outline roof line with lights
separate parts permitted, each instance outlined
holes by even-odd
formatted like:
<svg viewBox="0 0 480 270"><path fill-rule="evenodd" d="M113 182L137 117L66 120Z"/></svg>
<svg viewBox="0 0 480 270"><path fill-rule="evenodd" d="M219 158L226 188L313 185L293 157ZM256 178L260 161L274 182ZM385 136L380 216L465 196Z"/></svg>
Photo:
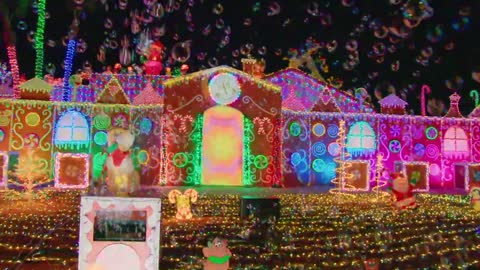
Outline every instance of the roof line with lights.
<svg viewBox="0 0 480 270"><path fill-rule="evenodd" d="M264 80L255 77L251 75L240 70L235 69L228 66L221 66L212 68L195 72L187 75L169 79L163 82L164 88L170 88L175 85L187 82L192 79L198 77L205 76L209 76L214 73L219 72L227 72L235 74L241 76L262 86L272 91L276 92L281 93L281 87Z"/></svg>

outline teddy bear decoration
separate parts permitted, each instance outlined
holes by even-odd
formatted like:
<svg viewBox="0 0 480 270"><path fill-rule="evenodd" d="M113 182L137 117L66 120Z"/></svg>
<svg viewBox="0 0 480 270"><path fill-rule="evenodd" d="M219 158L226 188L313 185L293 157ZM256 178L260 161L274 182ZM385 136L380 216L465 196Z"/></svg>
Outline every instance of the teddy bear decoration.
<svg viewBox="0 0 480 270"><path fill-rule="evenodd" d="M176 219L180 220L191 219L193 216L191 209L191 203L195 203L198 198L198 192L193 189L187 189L182 195L181 191L175 189L169 192L168 197L171 204L176 204L177 208Z"/></svg>
<svg viewBox="0 0 480 270"><path fill-rule="evenodd" d="M392 181L390 189L392 196L392 200L394 208L401 211L404 211L408 209L412 209L417 207L416 200L414 195L413 190L417 183L420 176L418 172L413 172L411 175L412 180L408 180L404 173L393 173L390 175Z"/></svg>
<svg viewBox="0 0 480 270"><path fill-rule="evenodd" d="M227 240L216 237L212 242L208 242L208 246L203 248L202 253L207 259L203 262L204 270L227 270L229 267L229 261L232 255L231 251L229 249L227 244Z"/></svg>

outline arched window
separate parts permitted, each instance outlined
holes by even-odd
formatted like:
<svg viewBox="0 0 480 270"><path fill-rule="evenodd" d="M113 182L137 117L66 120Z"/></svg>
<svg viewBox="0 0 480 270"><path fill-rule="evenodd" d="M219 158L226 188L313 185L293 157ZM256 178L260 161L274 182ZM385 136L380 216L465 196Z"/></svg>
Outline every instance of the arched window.
<svg viewBox="0 0 480 270"><path fill-rule="evenodd" d="M461 158L468 157L469 153L469 149L468 138L464 130L459 127L453 126L448 129L445 134L443 144L443 152L447 157L452 158Z"/></svg>
<svg viewBox="0 0 480 270"><path fill-rule="evenodd" d="M361 121L352 125L348 133L347 138L347 145L346 145L348 152L354 156L365 154L369 155L374 153L376 148L376 137L375 132L368 122Z"/></svg>
<svg viewBox="0 0 480 270"><path fill-rule="evenodd" d="M78 147L87 146L90 142L90 132L88 122L85 116L79 112L71 110L67 112L60 117L56 124L55 130L54 141L55 145L62 147Z"/></svg>

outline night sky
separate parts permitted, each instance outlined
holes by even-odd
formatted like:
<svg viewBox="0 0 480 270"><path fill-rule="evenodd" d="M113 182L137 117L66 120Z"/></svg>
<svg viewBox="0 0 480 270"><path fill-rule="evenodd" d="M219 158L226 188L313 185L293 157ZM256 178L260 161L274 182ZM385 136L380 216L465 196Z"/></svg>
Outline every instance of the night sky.
<svg viewBox="0 0 480 270"><path fill-rule="evenodd" d="M342 82L341 89L348 90L365 87L373 98L384 96L394 89L398 95L406 96L412 108L419 114L418 98L421 86L426 83L432 90L431 97L447 101L447 96L457 89L463 97L461 104L463 113L468 114L475 105L468 93L473 89L479 89L479 83L472 78L473 73L480 70L480 49L478 43L480 1L409 1L393 0L279 1L191 0L185 1L163 0L74 0L47 0L47 10L50 16L46 25L46 48L45 57L46 71L54 73L56 77L63 77L62 63L67 49L63 44L75 18L79 21L77 38L84 47L77 50L74 67L78 69L88 65L98 72L118 62L122 38L131 44L124 49L133 52L133 60L125 66L131 66L134 62L141 66L141 33L150 30L149 40L160 40L167 48L163 62L165 66L177 67L186 62L193 71L219 65L241 66L239 61L246 55L266 59L268 73L287 67L289 55L295 48L300 54L315 43L322 48L313 56L323 76ZM33 32L36 28L35 1L1 0L0 9L9 17L16 40L20 70L30 78L34 73ZM134 11L146 20L139 23L139 32L132 31ZM0 42L0 60L6 63L5 40ZM98 53L103 50L106 56L104 61L99 61ZM357 50L348 50L345 45L357 44ZM406 27L410 23L418 23L417 27ZM328 65L328 73L320 68Z"/></svg>

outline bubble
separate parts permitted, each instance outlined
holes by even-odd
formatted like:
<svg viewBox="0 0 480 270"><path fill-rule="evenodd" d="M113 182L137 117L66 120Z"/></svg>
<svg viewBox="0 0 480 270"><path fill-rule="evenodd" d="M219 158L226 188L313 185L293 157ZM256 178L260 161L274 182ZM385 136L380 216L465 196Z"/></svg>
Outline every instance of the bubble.
<svg viewBox="0 0 480 270"><path fill-rule="evenodd" d="M32 29L31 31L28 31L27 36L27 40L31 43L34 41L35 37L35 33Z"/></svg>
<svg viewBox="0 0 480 270"><path fill-rule="evenodd" d="M150 7L156 3L158 1L156 0L143 0L143 4L144 2L145 6Z"/></svg>
<svg viewBox="0 0 480 270"><path fill-rule="evenodd" d="M240 62L236 59L233 59L231 64L233 68L234 67L239 67L240 66Z"/></svg>
<svg viewBox="0 0 480 270"><path fill-rule="evenodd" d="M28 27L27 23L25 21L21 20L17 23L17 29L22 30L20 31L25 31Z"/></svg>
<svg viewBox="0 0 480 270"><path fill-rule="evenodd" d="M386 48L383 42L378 42L374 44L372 48L375 55L381 56L385 55Z"/></svg>
<svg viewBox="0 0 480 270"><path fill-rule="evenodd" d="M193 7L195 3L195 1L193 0L188 0L188 6Z"/></svg>
<svg viewBox="0 0 480 270"><path fill-rule="evenodd" d="M109 41L108 46L110 48L114 50L118 48L118 43L117 41L112 39L112 40ZM78 51L78 46L77 49Z"/></svg>
<svg viewBox="0 0 480 270"><path fill-rule="evenodd" d="M215 25L217 29L221 29L224 28L225 24L224 20L220 18L216 20L216 24Z"/></svg>
<svg viewBox="0 0 480 270"><path fill-rule="evenodd" d="M348 41L347 42L345 46L346 50L349 51L356 51L358 47L358 44L356 40L352 39Z"/></svg>
<svg viewBox="0 0 480 270"><path fill-rule="evenodd" d="M45 70L48 74L53 75L55 74L56 68L54 64L52 63L48 63L45 68Z"/></svg>
<svg viewBox="0 0 480 270"><path fill-rule="evenodd" d="M232 51L232 56L235 58L239 56L240 54L239 50L237 49L236 49Z"/></svg>
<svg viewBox="0 0 480 270"><path fill-rule="evenodd" d="M248 48L247 44L245 44L241 46L240 49L240 53L245 56L249 55L251 51L252 50Z"/></svg>
<svg viewBox="0 0 480 270"><path fill-rule="evenodd" d="M391 65L391 70L395 72L399 70L400 66L400 62L399 60L395 60Z"/></svg>
<svg viewBox="0 0 480 270"><path fill-rule="evenodd" d="M314 16L314 17L319 16L319 4L316 2L310 2L307 6L306 10L309 15Z"/></svg>
<svg viewBox="0 0 480 270"><path fill-rule="evenodd" d="M333 22L332 17L330 14L325 14L321 16L320 22L322 26L326 27L331 26Z"/></svg>
<svg viewBox="0 0 480 270"><path fill-rule="evenodd" d="M342 0L342 5L346 7L351 7L355 4L355 0Z"/></svg>
<svg viewBox="0 0 480 270"><path fill-rule="evenodd" d="M159 27L154 27L152 31L152 36L155 38L159 38L165 35L166 31L166 29L165 24Z"/></svg>
<svg viewBox="0 0 480 270"><path fill-rule="evenodd" d="M330 53L335 51L337 47L338 44L336 40L331 40L333 41L329 41L326 46L328 52Z"/></svg>
<svg viewBox="0 0 480 270"><path fill-rule="evenodd" d="M198 61L202 61L205 60L205 59L207 55L207 53L205 52L199 52L197 55L197 59Z"/></svg>
<svg viewBox="0 0 480 270"><path fill-rule="evenodd" d="M212 29L211 30L211 25L209 24L203 28L202 31L202 35L207 36L210 34Z"/></svg>
<svg viewBox="0 0 480 270"><path fill-rule="evenodd" d="M172 38L173 38L173 40L177 41L181 38L180 37L178 33L175 33Z"/></svg>
<svg viewBox="0 0 480 270"><path fill-rule="evenodd" d="M441 25L437 25L435 28L428 31L427 32L427 36L426 36L429 41L433 43L436 43L442 40L444 36L444 31L442 26Z"/></svg>
<svg viewBox="0 0 480 270"><path fill-rule="evenodd" d="M471 75L472 79L478 83L480 83L480 70L475 70L473 71L472 71Z"/></svg>
<svg viewBox="0 0 480 270"><path fill-rule="evenodd" d="M449 90L456 91L461 90L464 84L464 79L460 76L457 75L450 79L446 80L445 81L445 85Z"/></svg>
<svg viewBox="0 0 480 270"><path fill-rule="evenodd" d="M196 27L194 23L189 23L188 27L187 25L187 30L191 32L195 32Z"/></svg>
<svg viewBox="0 0 480 270"><path fill-rule="evenodd" d="M84 0L74 0L74 3L77 5L83 5L84 4Z"/></svg>
<svg viewBox="0 0 480 270"><path fill-rule="evenodd" d="M261 4L260 2L256 2L252 7L252 10L254 13L259 11L261 8Z"/></svg>
<svg viewBox="0 0 480 270"><path fill-rule="evenodd" d="M210 57L208 60L208 65L211 67L217 67L219 62L218 63L218 59L215 57Z"/></svg>
<svg viewBox="0 0 480 270"><path fill-rule="evenodd" d="M47 46L51 47L52 48L56 46L56 42L53 40L49 39L48 41L47 39Z"/></svg>
<svg viewBox="0 0 480 270"><path fill-rule="evenodd" d="M245 18L243 22L243 25L246 26L251 26L252 23L252 19L250 18Z"/></svg>
<svg viewBox="0 0 480 270"><path fill-rule="evenodd" d="M273 2L268 6L267 16L274 16L279 14L281 10L281 7L279 3L277 2Z"/></svg>
<svg viewBox="0 0 480 270"><path fill-rule="evenodd" d="M171 13L174 9L174 0L167 0L167 2L165 6L165 11L169 13Z"/></svg>
<svg viewBox="0 0 480 270"><path fill-rule="evenodd" d="M186 22L191 22L193 20L193 16L191 12L190 8L187 8L185 12L185 18Z"/></svg>
<svg viewBox="0 0 480 270"><path fill-rule="evenodd" d="M458 32L464 31L468 29L470 25L470 18L468 17L461 17L463 18L458 18L454 20L452 24L452 28L456 31L460 31Z"/></svg>
<svg viewBox="0 0 480 270"><path fill-rule="evenodd" d="M217 15L219 15L223 13L224 9L223 5L221 3L217 3L217 5L216 3L212 9L212 12Z"/></svg>
<svg viewBox="0 0 480 270"><path fill-rule="evenodd" d="M104 27L107 29L111 29L113 27L113 23L111 19L110 18L106 18L104 22Z"/></svg>
<svg viewBox="0 0 480 270"><path fill-rule="evenodd" d="M390 0L389 2L391 3L389 4L396 5L400 4L403 0Z"/></svg>
<svg viewBox="0 0 480 270"><path fill-rule="evenodd" d="M414 70L416 71L412 72L412 76L416 78L419 78L421 76L421 72L418 70Z"/></svg>
<svg viewBox="0 0 480 270"><path fill-rule="evenodd" d="M172 47L171 56L175 61L182 63L186 62L190 57L191 51L191 41L187 41L183 42L178 42Z"/></svg>
<svg viewBox="0 0 480 270"><path fill-rule="evenodd" d="M397 50L396 46L394 45L390 45L387 47L387 51L392 54L396 52Z"/></svg>
<svg viewBox="0 0 480 270"><path fill-rule="evenodd" d="M219 47L222 48L229 44L230 42L230 38L229 36L225 36L221 41L219 44Z"/></svg>
<svg viewBox="0 0 480 270"><path fill-rule="evenodd" d="M159 19L163 18L165 11L162 4L160 3L156 3L150 10L150 15L158 19Z"/></svg>
<svg viewBox="0 0 480 270"><path fill-rule="evenodd" d="M229 26L225 27L224 32L226 35L230 35L232 32L231 28L232 27Z"/></svg>
<svg viewBox="0 0 480 270"><path fill-rule="evenodd" d="M281 48L277 48L277 50L276 48L274 52L276 56L281 56L282 54L283 53Z"/></svg>
<svg viewBox="0 0 480 270"><path fill-rule="evenodd" d="M120 10L125 10L127 8L128 4L128 0L118 0L118 5Z"/></svg>
<svg viewBox="0 0 480 270"><path fill-rule="evenodd" d="M444 49L448 51L450 51L454 49L455 49L455 42L451 41L444 45L443 47Z"/></svg>
<svg viewBox="0 0 480 270"><path fill-rule="evenodd" d="M464 6L459 9L458 14L461 16L470 16L471 14L471 7L469 6Z"/></svg>
<svg viewBox="0 0 480 270"><path fill-rule="evenodd" d="M286 18L282 24L282 27L286 27L287 26L291 23L291 19L289 18L287 18L287 20Z"/></svg>
<svg viewBox="0 0 480 270"><path fill-rule="evenodd" d="M432 56L433 52L433 48L430 46L427 47L423 49L422 50L421 52L422 56L427 57L425 58L430 58Z"/></svg>
<svg viewBox="0 0 480 270"><path fill-rule="evenodd" d="M84 53L87 49L87 43L82 39L78 39L77 44L77 45L76 49L77 53Z"/></svg>
<svg viewBox="0 0 480 270"><path fill-rule="evenodd" d="M261 46L263 47L259 47L257 50L257 52L258 54L263 56L264 55L267 53L267 49L266 46Z"/></svg>

